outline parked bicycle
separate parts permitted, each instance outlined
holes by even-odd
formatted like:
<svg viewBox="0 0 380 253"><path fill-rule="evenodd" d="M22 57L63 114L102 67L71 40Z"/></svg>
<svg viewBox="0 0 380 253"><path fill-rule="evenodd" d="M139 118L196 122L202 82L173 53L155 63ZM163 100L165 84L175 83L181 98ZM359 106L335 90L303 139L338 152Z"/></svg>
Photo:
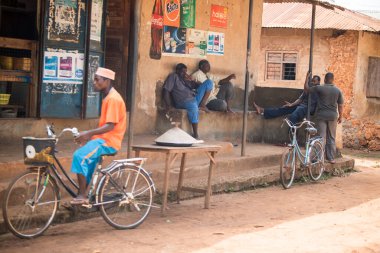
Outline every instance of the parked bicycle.
<svg viewBox="0 0 380 253"><path fill-rule="evenodd" d="M19 238L33 238L42 234L54 220L61 201L61 197L59 183L71 197L77 197L78 186L74 180L68 175L55 155L56 151L56 145L61 135L65 132L71 132L75 138L78 133L77 128L66 128L56 137L52 126L47 126L48 138L23 137L25 163L29 166L26 172L15 178L10 184L4 198L3 207L4 220L9 230ZM99 209L104 220L110 225L117 229L132 229L143 223L153 207L153 195L155 191L155 185L148 172L142 167L146 159L141 158L114 160L107 167L102 168L103 157L102 155L92 178L88 195L90 202L81 206L88 209Z"/></svg>
<svg viewBox="0 0 380 253"><path fill-rule="evenodd" d="M307 169L309 175L312 180L316 181L320 179L324 171L325 166L324 163L324 150L323 139L318 136L313 137L317 132L313 122L305 120L299 125L294 125L287 119L283 120L288 124L290 128L291 138L291 144L289 144L289 148L283 153L281 161L280 170L280 175L281 183L285 189L290 188L295 178L296 170L303 170ZM306 124L305 132L306 130L306 140L305 153L303 153L297 141L297 130L304 126ZM298 158L299 163L296 162Z"/></svg>

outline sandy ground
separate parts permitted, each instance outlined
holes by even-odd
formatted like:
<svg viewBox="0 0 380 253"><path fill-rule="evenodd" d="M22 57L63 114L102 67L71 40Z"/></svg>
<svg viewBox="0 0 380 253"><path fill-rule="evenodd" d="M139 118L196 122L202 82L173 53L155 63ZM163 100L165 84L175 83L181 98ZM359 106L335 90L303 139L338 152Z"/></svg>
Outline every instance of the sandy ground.
<svg viewBox="0 0 380 253"><path fill-rule="evenodd" d="M244 192L212 196L212 205L210 210L202 209L203 198L184 201L180 205L171 204L167 217L161 217L158 210L154 210L145 222L138 229L127 231L116 231L99 218L68 224L53 226L42 237L32 240L21 240L9 235L0 236L0 252L42 252L87 252L91 253L132 252L261 252L269 253L274 252L332 252L380 252L380 156L379 159L360 160L357 168L360 172L316 183L299 184L286 191L279 186Z"/></svg>

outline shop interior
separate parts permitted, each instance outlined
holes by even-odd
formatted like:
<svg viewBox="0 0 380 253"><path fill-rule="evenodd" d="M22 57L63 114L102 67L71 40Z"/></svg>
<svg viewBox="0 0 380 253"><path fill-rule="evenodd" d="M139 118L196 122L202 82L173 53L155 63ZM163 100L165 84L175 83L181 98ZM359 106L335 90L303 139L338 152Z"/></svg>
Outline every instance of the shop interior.
<svg viewBox="0 0 380 253"><path fill-rule="evenodd" d="M39 12L39 0L1 0L0 3L0 118L22 118L35 116L36 92L38 74L37 57L38 43Z"/></svg>

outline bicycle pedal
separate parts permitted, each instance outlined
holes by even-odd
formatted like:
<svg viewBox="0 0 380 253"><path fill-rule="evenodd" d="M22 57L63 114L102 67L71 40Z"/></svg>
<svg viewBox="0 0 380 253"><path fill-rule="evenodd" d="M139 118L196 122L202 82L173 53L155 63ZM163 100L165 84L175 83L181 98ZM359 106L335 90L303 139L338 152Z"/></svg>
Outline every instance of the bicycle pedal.
<svg viewBox="0 0 380 253"><path fill-rule="evenodd" d="M92 204L83 204L80 206L87 208L87 209L91 209L93 207Z"/></svg>

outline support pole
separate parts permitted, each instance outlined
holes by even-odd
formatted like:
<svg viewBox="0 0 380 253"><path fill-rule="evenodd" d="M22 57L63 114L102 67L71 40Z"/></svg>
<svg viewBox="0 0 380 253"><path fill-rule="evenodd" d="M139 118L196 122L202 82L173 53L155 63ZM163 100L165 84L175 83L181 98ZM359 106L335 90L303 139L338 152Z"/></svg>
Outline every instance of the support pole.
<svg viewBox="0 0 380 253"><path fill-rule="evenodd" d="M133 37L133 42L131 47L133 56L132 59L131 76L132 74L131 81L131 93L130 100L131 98L130 107L129 117L128 132L128 140L127 157L131 159L132 151L133 139L134 125L135 103L136 84L137 74L138 52L138 47L139 23L141 4L142 0L134 0L134 10L132 31Z"/></svg>
<svg viewBox="0 0 380 253"><path fill-rule="evenodd" d="M250 0L249 3L249 8L248 29L247 45L246 66L245 83L244 104L243 120L242 141L241 156L245 156L246 154L246 148L247 128L247 120L248 110L249 88L249 80L250 76L249 69L249 62L251 54L251 30L252 26L253 6L253 1L255 0Z"/></svg>
<svg viewBox="0 0 380 253"><path fill-rule="evenodd" d="M312 74L313 64L313 57L314 39L315 27L316 9L316 5L313 1L312 8L312 16L311 27L310 42L310 46L309 65L309 70ZM310 120L311 99L311 97L310 92L308 95L308 102L307 115L307 119ZM308 81L310 83L312 77L311 75Z"/></svg>

